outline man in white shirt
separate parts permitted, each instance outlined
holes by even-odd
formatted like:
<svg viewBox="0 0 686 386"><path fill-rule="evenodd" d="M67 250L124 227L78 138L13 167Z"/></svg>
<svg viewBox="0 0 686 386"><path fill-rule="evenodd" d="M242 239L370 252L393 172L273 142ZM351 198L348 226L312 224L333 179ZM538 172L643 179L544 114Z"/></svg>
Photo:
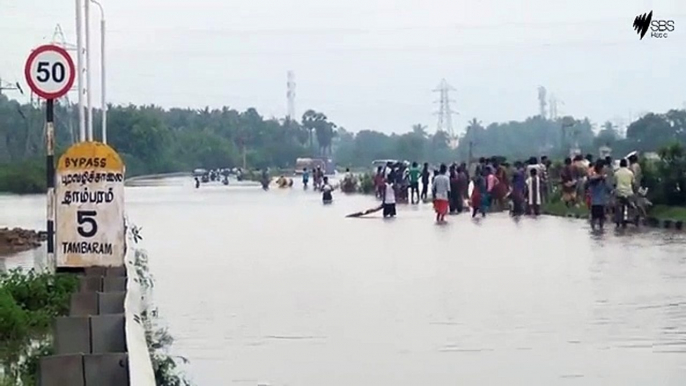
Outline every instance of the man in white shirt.
<svg viewBox="0 0 686 386"><path fill-rule="evenodd" d="M433 183L434 208L436 212L436 221L440 223L445 221L445 215L447 214L449 206L450 190L450 182L449 178L446 174L447 168L445 164L441 164L438 175L434 178Z"/></svg>
<svg viewBox="0 0 686 386"><path fill-rule="evenodd" d="M628 168L628 164L626 159L622 159L620 162L620 167L614 174L616 186L616 193L617 197L628 199L633 196L633 190L635 179L634 173Z"/></svg>
<svg viewBox="0 0 686 386"><path fill-rule="evenodd" d="M383 218L391 217L391 218L396 216L396 209L395 186L395 177L392 172L387 179L386 179L382 197L383 211Z"/></svg>

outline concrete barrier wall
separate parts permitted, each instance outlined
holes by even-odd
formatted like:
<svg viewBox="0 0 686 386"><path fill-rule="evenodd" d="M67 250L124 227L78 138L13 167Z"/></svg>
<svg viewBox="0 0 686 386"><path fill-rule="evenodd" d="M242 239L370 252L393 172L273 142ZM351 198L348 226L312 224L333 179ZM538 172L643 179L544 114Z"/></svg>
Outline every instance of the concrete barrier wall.
<svg viewBox="0 0 686 386"><path fill-rule="evenodd" d="M158 174L144 175L132 177L126 179L125 183L133 182L141 180L157 179L177 177L181 177L192 176L192 172L175 172L171 173L166 173Z"/></svg>
<svg viewBox="0 0 686 386"><path fill-rule="evenodd" d="M156 384L149 350L147 345L145 328L141 314L145 310L146 306L144 289L140 284L134 261L133 241L130 238L127 242L128 246L125 261L128 276L126 297L124 303L126 345L127 343L129 362L129 386L155 386Z"/></svg>

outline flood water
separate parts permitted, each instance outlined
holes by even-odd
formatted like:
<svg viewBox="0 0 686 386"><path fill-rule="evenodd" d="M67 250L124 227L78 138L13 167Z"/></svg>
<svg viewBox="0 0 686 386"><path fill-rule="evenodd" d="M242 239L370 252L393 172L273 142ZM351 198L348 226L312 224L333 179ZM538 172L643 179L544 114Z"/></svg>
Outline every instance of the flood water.
<svg viewBox="0 0 686 386"><path fill-rule="evenodd" d="M126 188L129 219L142 228L142 246L148 250L156 281L155 302L176 340L174 351L192 361L188 370L197 385L351 386L490 385L685 385L686 379L686 234L668 231L630 229L618 234L611 228L602 235L592 234L584 221L550 217L515 221L505 214L495 214L477 222L464 215L450 217L448 226L434 225L431 205L399 206L397 219L384 221L378 212L368 218L346 219L344 215L377 205L370 196L336 194L333 205L322 206L319 194L293 189L264 191L256 186L204 186L196 191L189 179L172 179L150 186ZM0 225L16 225L43 229L44 201L41 197L0 197ZM30 265L36 252L6 259L5 266Z"/></svg>

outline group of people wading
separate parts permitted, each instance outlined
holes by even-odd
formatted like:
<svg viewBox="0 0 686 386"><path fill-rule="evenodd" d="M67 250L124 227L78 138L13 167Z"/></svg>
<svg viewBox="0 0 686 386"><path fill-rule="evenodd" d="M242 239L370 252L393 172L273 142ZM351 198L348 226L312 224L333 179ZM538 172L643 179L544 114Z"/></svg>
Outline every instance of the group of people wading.
<svg viewBox="0 0 686 386"><path fill-rule="evenodd" d="M320 166L316 166L316 167L312 169L312 176L314 188L316 190L321 190L325 183L328 183L328 179L325 176L323 171ZM310 177L310 172L307 168L303 168L302 174L302 178L303 188L307 190Z"/></svg>
<svg viewBox="0 0 686 386"><path fill-rule="evenodd" d="M476 217L479 213L484 217L493 209L500 210L510 207L512 214L517 216L526 213L538 215L543 202L548 196L548 181L547 170L550 164L546 156L540 161L533 156L527 163L517 161L512 166L506 162L501 162L496 158L481 158L471 175L466 163L448 165L443 164L436 170L431 171L428 162L421 167L414 161L409 167L404 163L391 163L378 167L374 179L377 197L381 199L384 207L384 217L394 217L396 213L395 206L396 202L409 202L416 205L421 201L427 201L430 187L437 222L444 222L448 213L460 213L467 210L470 205L472 209L472 217ZM473 188L470 195L469 189L471 181Z"/></svg>
<svg viewBox="0 0 686 386"><path fill-rule="evenodd" d="M589 154L585 158L580 155L565 159L563 168L560 173L562 200L567 207L578 206L585 204L591 214L591 225L595 230L596 226L602 229L607 215L613 212L617 226L626 225L623 212L616 210L625 206L637 211L634 219L645 215L645 200L638 200L636 193L642 193L641 198L646 193L641 191L642 173L637 154L633 154L626 158L620 160L618 169L616 168L611 157L594 161L593 156ZM640 205L638 201L642 201Z"/></svg>
<svg viewBox="0 0 686 386"><path fill-rule="evenodd" d="M396 201L417 204L421 201L427 201L430 186L437 222L444 222L446 213L462 213L471 207L472 218L481 214L484 218L488 212L508 209L513 216L519 216L524 214L539 215L543 204L548 201L553 187L549 174L552 162L544 155L540 159L533 157L526 161L517 161L511 164L500 158L480 158L470 171L465 163L448 165L443 164L436 170L431 170L427 162L421 167L414 161L409 167L404 163L390 163L377 169L374 179L378 198L382 199L385 217L392 217L396 215L395 207ZM642 196L646 192L641 187L642 174L637 155L633 154L614 165L611 157L595 160L590 154L585 157L580 155L565 159L563 168L559 171L561 199L568 208L585 205L591 214L591 226L602 228L607 215L613 212L618 226L627 220L618 219L618 208L630 207L645 212Z"/></svg>

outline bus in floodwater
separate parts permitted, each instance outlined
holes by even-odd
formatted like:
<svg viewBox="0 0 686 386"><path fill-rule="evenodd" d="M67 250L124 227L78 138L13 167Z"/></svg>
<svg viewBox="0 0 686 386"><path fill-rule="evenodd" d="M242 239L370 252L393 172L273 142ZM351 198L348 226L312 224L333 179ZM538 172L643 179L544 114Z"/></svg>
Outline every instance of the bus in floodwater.
<svg viewBox="0 0 686 386"><path fill-rule="evenodd" d="M312 170L319 166L324 171L326 175L332 175L336 172L334 163L332 159L310 158L297 158L296 161L295 174L302 174L302 170L305 168Z"/></svg>

